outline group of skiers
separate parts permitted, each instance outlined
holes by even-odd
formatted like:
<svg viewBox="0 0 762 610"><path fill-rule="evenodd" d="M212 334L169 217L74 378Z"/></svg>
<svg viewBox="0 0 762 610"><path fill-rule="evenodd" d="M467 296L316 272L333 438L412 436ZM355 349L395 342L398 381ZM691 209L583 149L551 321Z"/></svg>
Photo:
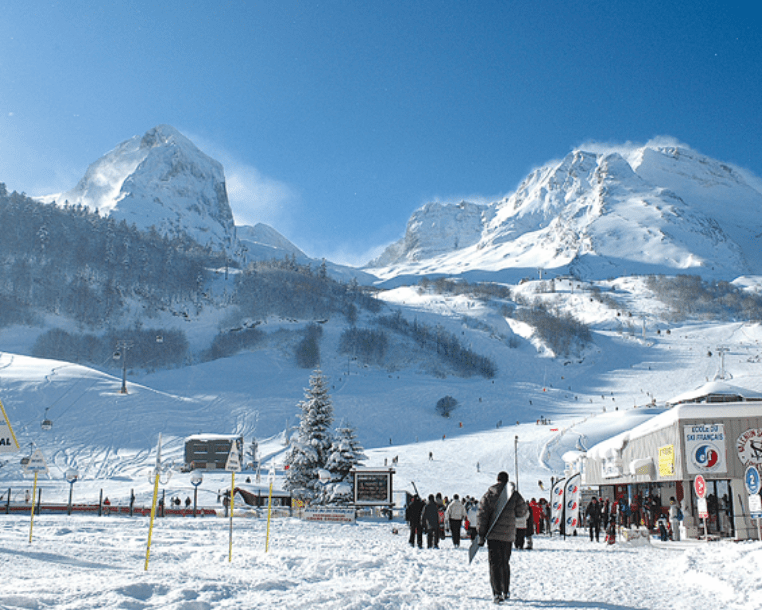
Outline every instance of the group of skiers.
<svg viewBox="0 0 762 610"><path fill-rule="evenodd" d="M413 495L406 508L405 519L410 527L409 545L423 548L423 538L426 533L427 548L439 548L439 544L449 532L454 547L459 547L463 531L471 541L477 536L477 519L479 500L465 494L462 499L457 493L451 499L439 493L429 495L426 501L417 494ZM532 549L533 543L532 535L550 531L550 506L544 498L537 500L533 497L528 504L528 510L525 516L516 519L516 536L513 545L518 549Z"/></svg>
<svg viewBox="0 0 762 610"><path fill-rule="evenodd" d="M661 540L680 540L679 524L683 519L682 511L674 497L670 497L670 505L666 515L661 505L661 501L658 495L654 494L644 500L638 493L629 504L623 496L612 502L608 499L593 497L588 503L584 513L584 525L588 528L590 541L599 541L601 531L605 531L605 541L612 545L616 540L616 526L620 525L625 527L636 526L643 526L651 530L658 530Z"/></svg>
<svg viewBox="0 0 762 610"><path fill-rule="evenodd" d="M463 502L456 493L451 501L440 493L429 495L426 502L416 493L407 505L405 518L410 527L410 535L409 542L411 546L423 547L423 531L427 533L427 548L439 548L439 541L444 538L447 528L451 533L453 545L456 547L460 546L461 528L465 521L467 531L469 527L469 516L475 520L475 513L470 513L476 500L465 496Z"/></svg>

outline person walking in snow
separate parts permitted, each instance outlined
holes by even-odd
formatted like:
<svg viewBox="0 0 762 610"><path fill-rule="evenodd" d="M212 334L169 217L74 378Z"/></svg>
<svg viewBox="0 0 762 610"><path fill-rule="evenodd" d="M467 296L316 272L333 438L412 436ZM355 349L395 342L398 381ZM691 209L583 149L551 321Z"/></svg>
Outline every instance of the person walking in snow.
<svg viewBox="0 0 762 610"><path fill-rule="evenodd" d="M514 485L509 483L508 472L501 471L498 475L497 482L489 488L480 501L477 519L478 543L481 547L487 542L490 577L494 603L500 603L510 597L510 562L511 548L516 535L516 519L524 516L528 509L523 497L516 490ZM505 488L509 500L500 513L496 514L498 499ZM494 519L494 525L490 533L489 539L486 538L487 532Z"/></svg>
<svg viewBox="0 0 762 610"><path fill-rule="evenodd" d="M672 530L673 540L680 541L679 521L682 515L682 512L674 497L670 497L669 516L669 522Z"/></svg>
<svg viewBox="0 0 762 610"><path fill-rule="evenodd" d="M445 533L446 528L445 523L445 514L446 504L440 491L435 495L435 501L438 508L439 530L438 537L439 535L439 540L444 540L446 531Z"/></svg>
<svg viewBox="0 0 762 610"><path fill-rule="evenodd" d="M610 514L610 503L607 497L604 502L602 498L599 501L601 528L605 532L607 531Z"/></svg>
<svg viewBox="0 0 762 610"><path fill-rule="evenodd" d="M541 498L539 503L541 507L543 512L542 516L543 522L543 528L545 532L548 536L552 536L551 525L551 514L552 510L551 503L546 500L545 498Z"/></svg>
<svg viewBox="0 0 762 610"><path fill-rule="evenodd" d="M594 496L588 504L585 513L586 524L587 524L589 531L590 541L593 542L593 537L595 534L595 541L598 542L600 533L600 509L597 500Z"/></svg>
<svg viewBox="0 0 762 610"><path fill-rule="evenodd" d="M427 534L427 548L438 548L439 538L439 507L433 494L429 494L427 502L423 509L421 517L421 523Z"/></svg>
<svg viewBox="0 0 762 610"><path fill-rule="evenodd" d="M527 525L528 515L531 511L528 510L526 514L520 517L517 517L515 523L515 532L514 547L517 549L524 549L527 532Z"/></svg>
<svg viewBox="0 0 762 610"><path fill-rule="evenodd" d="M418 548L422 548L423 525L421 520L422 514L425 504L418 494L415 494L408 506L406 512L406 518L410 527L409 545L414 546L417 544Z"/></svg>
<svg viewBox="0 0 762 610"><path fill-rule="evenodd" d="M477 536L477 528L478 502L473 497L468 501L467 508L468 534L471 540L474 540Z"/></svg>
<svg viewBox="0 0 762 610"><path fill-rule="evenodd" d="M541 533L542 527L541 527L543 519L543 510L534 497L529 503L529 507L532 513L532 517L534 524L534 533L539 535Z"/></svg>
<svg viewBox="0 0 762 610"><path fill-rule="evenodd" d="M461 531L461 526L462 522L467 516L466 510L459 498L458 494L455 494L452 501L447 506L445 513L445 517L449 522L450 530L454 547L460 547Z"/></svg>
<svg viewBox="0 0 762 610"><path fill-rule="evenodd" d="M525 547L528 551L533 549L533 536L535 528L534 518L534 514L532 510L528 507L526 518L525 541Z"/></svg>

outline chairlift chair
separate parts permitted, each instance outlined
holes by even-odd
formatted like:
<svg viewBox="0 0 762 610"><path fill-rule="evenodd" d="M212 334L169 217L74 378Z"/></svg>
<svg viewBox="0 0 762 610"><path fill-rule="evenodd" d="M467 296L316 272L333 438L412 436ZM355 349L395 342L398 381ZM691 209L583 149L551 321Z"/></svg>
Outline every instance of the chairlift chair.
<svg viewBox="0 0 762 610"><path fill-rule="evenodd" d="M42 430L47 431L53 428L53 424L52 420L48 419L47 414L49 408L45 408L45 415L41 423L41 426Z"/></svg>

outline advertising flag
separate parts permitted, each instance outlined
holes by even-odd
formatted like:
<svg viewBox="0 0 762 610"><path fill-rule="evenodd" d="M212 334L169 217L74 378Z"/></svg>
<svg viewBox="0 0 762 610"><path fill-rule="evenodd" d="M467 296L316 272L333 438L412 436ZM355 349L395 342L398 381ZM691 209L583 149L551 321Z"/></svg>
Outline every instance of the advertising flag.
<svg viewBox="0 0 762 610"><path fill-rule="evenodd" d="M580 522L581 475L578 473L567 479L564 492L565 514L565 531L567 532L579 526Z"/></svg>
<svg viewBox="0 0 762 610"><path fill-rule="evenodd" d="M553 485L551 492L551 496L550 500L551 504L551 522L550 526L551 532L561 532L561 523L563 519L565 479L561 479Z"/></svg>

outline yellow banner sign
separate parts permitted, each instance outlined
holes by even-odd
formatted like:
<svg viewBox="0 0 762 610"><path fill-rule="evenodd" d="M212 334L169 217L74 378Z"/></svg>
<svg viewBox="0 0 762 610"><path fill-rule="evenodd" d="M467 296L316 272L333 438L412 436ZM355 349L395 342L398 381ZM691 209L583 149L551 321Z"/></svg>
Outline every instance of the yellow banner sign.
<svg viewBox="0 0 762 610"><path fill-rule="evenodd" d="M2 416L0 419L0 453L11 453L19 451L19 445L1 401L0 403L0 411Z"/></svg>
<svg viewBox="0 0 762 610"><path fill-rule="evenodd" d="M675 472L675 464L674 445L668 445L659 448L659 473L660 477L667 477L674 476Z"/></svg>

